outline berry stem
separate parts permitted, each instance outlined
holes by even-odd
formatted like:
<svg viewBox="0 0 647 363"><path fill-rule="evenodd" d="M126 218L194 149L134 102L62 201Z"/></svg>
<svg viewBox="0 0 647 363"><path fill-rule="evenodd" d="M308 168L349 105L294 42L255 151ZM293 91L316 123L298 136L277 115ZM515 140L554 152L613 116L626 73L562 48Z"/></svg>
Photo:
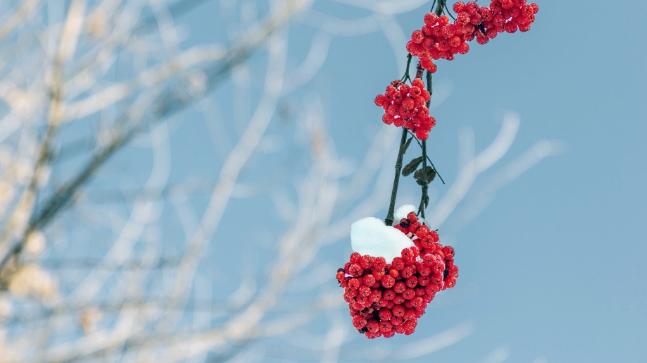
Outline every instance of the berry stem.
<svg viewBox="0 0 647 363"><path fill-rule="evenodd" d="M403 157L405 152L406 146L405 148L407 137L407 129L403 127L402 130L402 134L396 162L395 167L395 173L389 207L389 209L384 223L389 226L393 225L395 204L396 200L399 182L402 166Z"/></svg>
<svg viewBox="0 0 647 363"><path fill-rule="evenodd" d="M440 173L438 171L435 165L429 156L427 155L426 160L427 158L427 160L434 170L442 183L442 184L446 184ZM422 150L422 144L420 140L416 137L415 138L415 134L414 134L409 131L409 132L411 136L416 142L420 147Z"/></svg>
<svg viewBox="0 0 647 363"><path fill-rule="evenodd" d="M425 219L425 209L427 205L429 197L428 196L428 184L424 183L421 187L421 195L420 202L418 210L418 215ZM427 159L426 144L426 140L422 142L423 169L427 168Z"/></svg>
<svg viewBox="0 0 647 363"><path fill-rule="evenodd" d="M446 0L438 0L437 2L435 1L436 4L435 13L438 17L439 16L443 13L443 11L446 7Z"/></svg>
<svg viewBox="0 0 647 363"><path fill-rule="evenodd" d="M407 129L403 128L398 154L395 167L395 172L391 195L388 212L384 223L389 226L393 224L395 205L398 189L400 176L402 168L402 162L406 147L405 147L407 139ZM425 201L428 197L428 186L422 185L422 191L421 202L419 208L419 212L424 218L424 213ZM446 6L446 0L438 0L434 2L436 15L440 16L443 12ZM409 73L412 56L409 52L407 56L407 63L405 73L402 79L402 81L409 79ZM421 146L423 155L423 166L427 165L426 141L423 141ZM431 72L427 72L427 88L431 95L432 77ZM417 77L421 76L420 75L421 68L418 64ZM430 101L429 99L427 106L429 106ZM435 166L432 165L435 171Z"/></svg>
<svg viewBox="0 0 647 363"><path fill-rule="evenodd" d="M425 219L425 210L427 206L429 200L428 189L428 183L421 184L421 194L420 201L418 209L418 215ZM431 97L433 94L432 88L432 84L433 80L431 72L427 71L426 74L426 84L430 97L427 103L427 108L430 109ZM446 8L447 10L446 0L433 1L436 6L435 13L438 17L441 15ZM427 144L426 140L423 140L421 145L423 170L427 167ZM436 169L432 162L432 167L437 174ZM419 71L422 70L420 64L418 67Z"/></svg>
<svg viewBox="0 0 647 363"><path fill-rule="evenodd" d="M410 81L410 67L412 60L413 55L409 53L407 56L407 60L405 73L401 79L401 82L404 82L408 80Z"/></svg>
<svg viewBox="0 0 647 363"><path fill-rule="evenodd" d="M428 184L424 183L421 187L421 195L420 202L418 210L418 215L425 219L425 210L428 203L429 198L428 193ZM427 102L427 108L429 109L431 103L432 89L432 73L427 71L426 74L426 86L430 96L429 100ZM427 144L426 140L423 140L421 145L423 162L422 160L423 168L424 170L427 166ZM434 166L431 167L435 170Z"/></svg>
<svg viewBox="0 0 647 363"><path fill-rule="evenodd" d="M444 8L445 8L447 15L450 17L454 20L456 20L456 18L451 12L447 5L445 4Z"/></svg>
<svg viewBox="0 0 647 363"><path fill-rule="evenodd" d="M424 183L421 187L421 194L420 203L418 209L418 215L425 219L425 210L427 206L429 198L428 191L428 184ZM426 84L430 97L427 103L427 108L430 109L431 97L433 95L432 86L433 81L431 72L427 71L426 74ZM444 10L447 9L446 0L437 0L439 1L434 1L434 5L436 5L435 12L436 16L441 16ZM421 145L423 170L427 167L427 161L428 157L427 152L427 144L426 140L423 140ZM432 162L432 167L437 174L436 169ZM418 69L421 69L420 64Z"/></svg>
<svg viewBox="0 0 647 363"><path fill-rule="evenodd" d="M421 62L418 62L416 76L416 78L421 78L424 70L420 63ZM429 105L429 101L427 101L427 106Z"/></svg>

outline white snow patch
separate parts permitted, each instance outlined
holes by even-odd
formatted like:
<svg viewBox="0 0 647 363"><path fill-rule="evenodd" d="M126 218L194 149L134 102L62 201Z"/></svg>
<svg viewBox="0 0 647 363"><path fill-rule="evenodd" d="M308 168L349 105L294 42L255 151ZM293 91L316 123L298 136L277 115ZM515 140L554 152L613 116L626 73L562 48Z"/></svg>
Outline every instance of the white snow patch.
<svg viewBox="0 0 647 363"><path fill-rule="evenodd" d="M396 257L400 256L403 249L414 246L414 244L405 234L393 227L385 225L384 221L373 217L368 217L354 222L351 226L351 244L353 251L364 255L368 255L376 257L384 257L388 264Z"/></svg>
<svg viewBox="0 0 647 363"><path fill-rule="evenodd" d="M410 204L406 204L401 206L395 211L394 217L395 217L394 224L399 224L401 220L402 219L407 217L407 216L410 212L414 212L416 211L416 207L414 205Z"/></svg>

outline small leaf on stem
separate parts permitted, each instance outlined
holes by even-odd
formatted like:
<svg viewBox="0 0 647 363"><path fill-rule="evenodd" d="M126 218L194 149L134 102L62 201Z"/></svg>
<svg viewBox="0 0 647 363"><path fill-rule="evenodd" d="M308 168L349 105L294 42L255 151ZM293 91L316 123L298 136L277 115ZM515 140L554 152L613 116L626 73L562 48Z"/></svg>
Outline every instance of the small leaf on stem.
<svg viewBox="0 0 647 363"><path fill-rule="evenodd" d="M404 167L402 171L402 175L406 177L407 176L414 172L422 162L424 157L420 156L413 159Z"/></svg>
<svg viewBox="0 0 647 363"><path fill-rule="evenodd" d="M422 186L423 185L427 185L431 183L434 179L436 175L436 173L432 166L427 166L423 168L419 170L418 170L414 173L414 177L417 183Z"/></svg>

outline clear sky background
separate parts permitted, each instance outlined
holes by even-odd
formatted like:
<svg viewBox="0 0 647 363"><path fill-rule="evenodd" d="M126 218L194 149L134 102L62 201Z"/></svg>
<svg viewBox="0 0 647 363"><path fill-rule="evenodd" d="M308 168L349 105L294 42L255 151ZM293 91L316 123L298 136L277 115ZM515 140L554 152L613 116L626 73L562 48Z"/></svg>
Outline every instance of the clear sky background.
<svg viewBox="0 0 647 363"><path fill-rule="evenodd" d="M549 363L572 362L619 362L634 363L647 362L647 283L645 224L647 220L647 105L646 2L624 1L541 1L537 22L529 33L500 36L485 47L474 44L470 53L451 62L441 61L435 80L438 92L448 96L442 104L431 109L439 122L430 139L432 156L449 184L455 177L457 161L457 135L466 128L473 128L479 148L486 146L498 132L504 111L515 110L521 117L519 136L505 161L510 161L541 138L561 142L563 152L540 163L501 191L483 213L467 224L460 223L461 211L440 230L446 242L455 243L461 274L457 287L438 296L420 322L416 336L426 337L466 323L473 331L468 338L419 362L470 362L493 361ZM372 103L373 97L402 73L401 63L405 58L404 38L394 32L402 56L395 57L385 33L379 30L362 36L333 37L322 66L308 86L322 96L323 107L337 151L350 160L359 157L381 125L379 111ZM319 30L313 24L313 13L354 21L367 16L368 12L337 1L318 1L289 27L291 65L300 64ZM181 20L191 34L188 43L228 37L235 19L223 22L223 6L208 1ZM187 127L177 131L192 153L198 166L209 156L199 145L200 130ZM394 18L406 35L419 25L427 5ZM231 226L248 212L250 206L238 201L230 207L223 224ZM342 265L351 248L344 243L327 252ZM305 106L309 93L305 91L289 96L292 107ZM366 350L381 344L355 335L352 343ZM256 217L258 230L271 234L274 220ZM291 130L279 121L270 128L273 135L286 136ZM235 227L219 231L219 239L236 241ZM250 96L231 101L231 107L243 107L254 100L253 89ZM228 93L221 89L212 96L226 106ZM415 195L414 185L405 183L402 196ZM239 14L244 10L233 0L231 14ZM225 106L217 110L225 120L230 113ZM196 115L189 110L178 117L189 120ZM436 183L434 193L442 194L447 188ZM261 160L250 167L263 169ZM410 338L397 337L395 345ZM256 9L260 14L266 6L262 3ZM227 248L217 251L226 257ZM332 270L330 284L336 284ZM179 165L189 171L192 165ZM196 171L208 176L209 170Z"/></svg>

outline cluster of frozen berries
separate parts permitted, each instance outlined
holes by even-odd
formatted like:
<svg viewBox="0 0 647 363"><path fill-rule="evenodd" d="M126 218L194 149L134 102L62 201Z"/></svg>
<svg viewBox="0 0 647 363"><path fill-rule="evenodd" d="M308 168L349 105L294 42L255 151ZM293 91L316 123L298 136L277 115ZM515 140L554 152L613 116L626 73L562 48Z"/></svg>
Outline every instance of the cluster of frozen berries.
<svg viewBox="0 0 647 363"><path fill-rule="evenodd" d="M410 86L403 82L397 80L392 82L386 89L385 93L377 96L374 103L384 109L383 121L387 124L392 124L398 127L404 127L412 131L419 140L426 140L430 131L435 125L436 121L433 117L429 115L429 110L427 104L430 98L430 94L425 88L424 82L420 78L416 78Z"/></svg>
<svg viewBox="0 0 647 363"><path fill-rule="evenodd" d="M408 214L406 219L402 219L400 224L393 226L411 238L424 260L426 255L434 255L441 259L444 264L443 277L441 290L454 287L458 276L458 268L454 262L454 249L450 246L444 246L439 243L439 237L437 231L429 229L429 227L419 221L415 213L412 212Z"/></svg>
<svg viewBox="0 0 647 363"><path fill-rule="evenodd" d="M446 15L438 16L431 12L426 14L424 18L425 25L420 29L413 32L410 40L407 44L408 51L413 55L418 57L423 68L433 73L437 68L432 60L443 59L452 60L456 54L465 54L470 50L467 42L476 38L481 45L496 37L498 33L505 32L513 33L519 30L523 32L528 31L535 19L535 15L538 11L538 5L534 3L529 3L525 0L492 0L489 7L480 6L475 2L456 2L453 6L456 16L452 23Z"/></svg>
<svg viewBox="0 0 647 363"><path fill-rule="evenodd" d="M418 221L415 213L411 213L394 227L406 234L414 242L415 247L402 249L401 256L388 263L381 257L375 257L353 253L343 269L337 271L337 280L345 290L344 299L348 304L354 327L369 338L391 337L397 334L411 335L415 330L418 318L423 315L427 306L439 291L455 286L458 275L458 269L454 264L454 251L452 247L440 245L437 233Z"/></svg>

